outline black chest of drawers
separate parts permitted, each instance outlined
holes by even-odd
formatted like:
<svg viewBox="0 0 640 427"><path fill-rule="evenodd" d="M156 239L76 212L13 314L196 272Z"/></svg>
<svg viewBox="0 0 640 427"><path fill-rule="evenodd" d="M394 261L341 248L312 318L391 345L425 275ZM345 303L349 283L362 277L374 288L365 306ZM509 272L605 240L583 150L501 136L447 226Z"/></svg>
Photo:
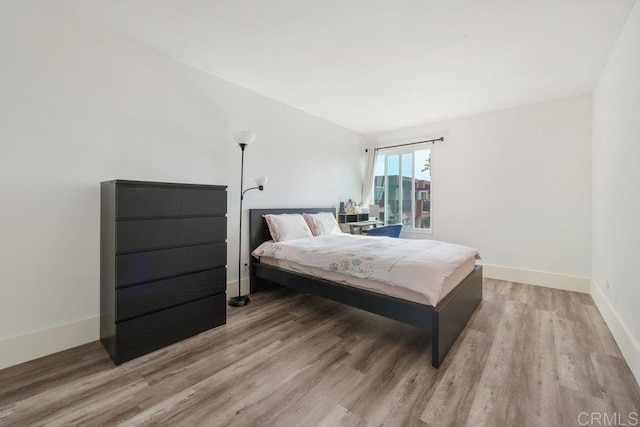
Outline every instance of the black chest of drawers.
<svg viewBox="0 0 640 427"><path fill-rule="evenodd" d="M119 364L206 330L226 323L226 234L227 186L175 184L116 180L101 183L101 246L100 335L102 343L114 362Z"/></svg>

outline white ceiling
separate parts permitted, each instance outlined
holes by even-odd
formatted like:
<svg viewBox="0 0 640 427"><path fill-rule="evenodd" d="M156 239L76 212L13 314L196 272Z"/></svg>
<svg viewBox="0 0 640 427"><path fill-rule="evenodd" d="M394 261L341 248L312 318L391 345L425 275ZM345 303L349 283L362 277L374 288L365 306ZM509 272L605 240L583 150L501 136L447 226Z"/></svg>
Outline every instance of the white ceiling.
<svg viewBox="0 0 640 427"><path fill-rule="evenodd" d="M596 81L633 5L633 0L235 0L45 0L49 6L138 42L184 63L351 129L367 134L590 92Z"/></svg>

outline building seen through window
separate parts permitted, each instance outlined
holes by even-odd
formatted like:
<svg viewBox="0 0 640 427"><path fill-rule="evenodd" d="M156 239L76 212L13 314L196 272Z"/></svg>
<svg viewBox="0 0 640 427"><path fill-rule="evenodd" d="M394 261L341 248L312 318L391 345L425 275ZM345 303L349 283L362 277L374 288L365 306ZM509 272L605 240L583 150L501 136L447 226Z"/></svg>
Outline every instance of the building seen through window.
<svg viewBox="0 0 640 427"><path fill-rule="evenodd" d="M380 150L375 167L374 190L374 204L380 207L379 219L386 224L393 224L402 223L404 227L416 229L431 229L431 149L420 148L403 150Z"/></svg>

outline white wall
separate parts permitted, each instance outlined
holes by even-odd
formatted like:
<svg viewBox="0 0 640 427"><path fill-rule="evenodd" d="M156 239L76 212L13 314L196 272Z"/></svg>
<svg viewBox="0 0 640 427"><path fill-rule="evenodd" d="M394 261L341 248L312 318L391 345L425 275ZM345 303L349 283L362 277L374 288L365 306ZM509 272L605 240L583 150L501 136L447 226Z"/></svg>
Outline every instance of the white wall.
<svg viewBox="0 0 640 427"><path fill-rule="evenodd" d="M640 317L637 312L640 301L640 281L638 277L638 268L640 261L640 3L636 3L594 90L593 99L593 262L594 298L601 296L604 304L599 304L604 315L611 308L611 317L607 320L636 377L640 382Z"/></svg>
<svg viewBox="0 0 640 427"><path fill-rule="evenodd" d="M125 179L229 185L228 247L229 281L236 281L240 150L231 140L231 132L244 128L257 132L258 137L246 151L245 172L248 180L261 175L270 176L266 191L247 193L244 207L330 206L360 193L362 152L361 135L170 60L120 38L64 19L26 1L1 1L0 6L0 268L0 368L34 356L98 338L99 288L99 181ZM47 335L47 329L60 325L52 342L20 354L20 349ZM65 342L61 335L82 323L84 336ZM45 329L42 334L22 335Z"/></svg>
<svg viewBox="0 0 640 427"><path fill-rule="evenodd" d="M552 101L376 135L374 139L381 146L442 136L446 141L434 145L432 169L433 191L432 216L433 234L425 237L468 245L479 249L485 264L509 268L490 271L485 275L502 274L511 279L539 284L545 280L564 281L563 275L571 276L566 287L572 288L571 283L579 283L588 292L591 251L591 101L589 95ZM555 273L545 277L543 273Z"/></svg>

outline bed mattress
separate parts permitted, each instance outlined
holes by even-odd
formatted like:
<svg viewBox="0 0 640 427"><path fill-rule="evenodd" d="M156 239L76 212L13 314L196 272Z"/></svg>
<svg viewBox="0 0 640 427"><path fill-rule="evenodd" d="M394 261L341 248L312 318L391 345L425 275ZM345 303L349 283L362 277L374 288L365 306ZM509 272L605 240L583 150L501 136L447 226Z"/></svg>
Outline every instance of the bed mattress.
<svg viewBox="0 0 640 427"><path fill-rule="evenodd" d="M430 305L435 306L447 292L444 288L448 278L453 277L457 279L456 284L473 269L464 270L460 279L454 273L463 265L471 260L474 264L479 253L474 249L466 246L428 239L398 239L386 237L360 236L345 234L328 235L286 240L281 242L265 241L252 252L253 256L260 258L267 257L312 268L317 268L339 275L334 277L348 284L346 277L380 282L395 288L402 288L425 296ZM357 282L359 287L366 282ZM321 273L316 271L320 278Z"/></svg>
<svg viewBox="0 0 640 427"><path fill-rule="evenodd" d="M384 283L379 281L349 276L335 272L315 267L305 266L291 261L262 256L260 256L260 263L307 275L367 290L405 300L427 305L431 305L427 297L420 293L404 288ZM470 259L458 266L450 276L446 278L437 300L438 302L454 289L462 280L472 272L475 267L475 259ZM424 286L430 286L426 282Z"/></svg>

